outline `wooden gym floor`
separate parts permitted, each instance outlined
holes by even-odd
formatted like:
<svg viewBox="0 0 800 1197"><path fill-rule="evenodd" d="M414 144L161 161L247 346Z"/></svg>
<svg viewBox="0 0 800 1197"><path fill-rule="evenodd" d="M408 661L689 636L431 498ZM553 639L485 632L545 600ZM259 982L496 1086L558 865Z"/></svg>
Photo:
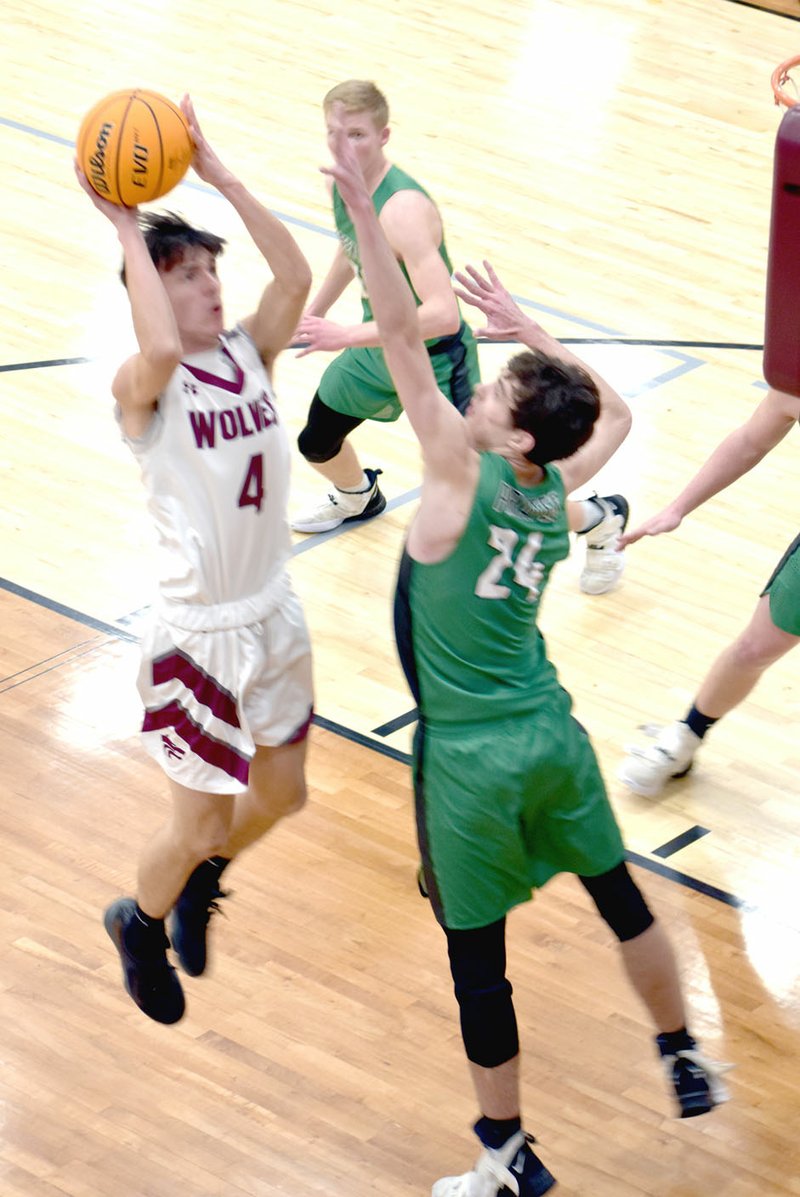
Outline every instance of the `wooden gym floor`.
<svg viewBox="0 0 800 1197"><path fill-rule="evenodd" d="M407 424L362 427L355 438L365 462L383 467L388 511L371 525L297 541L293 572L315 639L318 720L311 737L309 806L236 864L211 976L188 984L188 1018L171 1030L148 1022L126 998L99 914L114 896L131 890L138 848L166 813L164 783L137 743L136 636L150 599L152 549L139 480L111 419L108 378L132 343L114 236L73 184L71 148L82 113L103 93L131 83L178 97L188 87L210 139L254 191L289 221L321 281L335 243L318 165L326 157L319 101L335 81L374 77L392 104L391 155L428 186L443 210L455 263L489 257L510 287L557 336L567 337L630 398L635 428L596 486L628 495L636 522L668 500L763 394L760 348L776 109L768 85L773 66L800 51L794 4L748 5L719 0L501 0L500 7L424 5L407 0L240 3L221 21L210 2L119 5L9 2L1 51L0 161L3 168L0 406L3 416L0 629L4 793L0 814L1 1193L6 1197L110 1197L425 1194L435 1177L471 1164L473 1112L441 937L414 885L415 853L407 761L414 714L391 644L390 600L396 563L419 483L419 458ZM797 446L790 437L764 464L667 538L634 546L618 591L595 599L579 593L580 545L553 579L542 617L551 652L597 747L639 879L675 938L698 1031L711 1054L736 1062L731 1105L687 1125L673 1120L643 1013L625 986L609 937L570 878L560 878L510 920L511 969L522 1032L524 1109L566 1197L736 1197L800 1193L798 1050L800 1046L796 660L787 657L712 734L692 775L654 802L634 798L614 778L637 725L680 717L712 660L746 622L760 588L797 528L792 500ZM229 318L251 309L263 276L227 205L191 178L164 203L230 238L221 267ZM285 354L276 377L282 412L296 436L325 360ZM301 506L321 491L315 474L296 457L292 505ZM488 376L510 349L486 345L480 352ZM335 310L356 319L354 294Z"/></svg>

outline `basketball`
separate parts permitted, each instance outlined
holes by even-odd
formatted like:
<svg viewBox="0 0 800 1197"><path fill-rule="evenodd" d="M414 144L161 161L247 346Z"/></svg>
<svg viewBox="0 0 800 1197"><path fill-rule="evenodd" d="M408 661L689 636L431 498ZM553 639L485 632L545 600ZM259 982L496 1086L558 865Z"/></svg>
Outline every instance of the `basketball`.
<svg viewBox="0 0 800 1197"><path fill-rule="evenodd" d="M187 121L179 107L156 92L138 89L112 92L96 104L82 120L77 139L77 159L91 186L103 198L113 203L131 207L157 199L172 190L184 176L192 160L194 149Z"/></svg>

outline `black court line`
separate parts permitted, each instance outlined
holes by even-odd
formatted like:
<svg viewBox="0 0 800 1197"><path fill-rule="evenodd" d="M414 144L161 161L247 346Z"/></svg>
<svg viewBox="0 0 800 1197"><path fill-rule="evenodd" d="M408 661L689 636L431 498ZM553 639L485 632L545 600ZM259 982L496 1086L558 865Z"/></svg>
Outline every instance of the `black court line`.
<svg viewBox="0 0 800 1197"><path fill-rule="evenodd" d="M382 743L374 741L368 736L314 713L312 722L323 729L328 730L350 741L369 748L410 767L413 758L408 754Z"/></svg>
<svg viewBox="0 0 800 1197"><path fill-rule="evenodd" d="M796 21L800 21L800 15L795 15L771 8L765 8L764 5L753 3L749 0L728 0L728 2L753 9L790 20Z"/></svg>
<svg viewBox="0 0 800 1197"><path fill-rule="evenodd" d="M753 904L747 902L728 892L657 861L653 861L635 852L628 850L625 855L628 861L651 872L678 883L701 894L705 895L734 908L749 912L755 911L757 907Z"/></svg>
<svg viewBox="0 0 800 1197"><path fill-rule="evenodd" d="M734 895L664 864L628 850L625 857L629 862L736 909L750 912L758 909L755 905L748 903ZM67 607L0 577L0 588L8 591L84 625L130 642L137 642L137 638L116 625L107 624L88 615ZM408 766L413 762L411 756L354 730L316 714L312 721L318 726L348 740Z"/></svg>
<svg viewBox="0 0 800 1197"><path fill-rule="evenodd" d="M389 735L407 726L416 720L418 716L418 712L417 708L413 708L412 710L378 727L373 729L372 734L384 737Z"/></svg>
<svg viewBox="0 0 800 1197"><path fill-rule="evenodd" d="M30 590L6 579L0 577L0 588L63 616L92 629L137 644L139 638L115 624L109 624Z"/></svg>
<svg viewBox="0 0 800 1197"><path fill-rule="evenodd" d="M652 851L652 855L664 859L680 851L689 845L710 834L710 830L696 825Z"/></svg>
<svg viewBox="0 0 800 1197"><path fill-rule="evenodd" d="M85 357L54 359L28 362L24 362L0 365L0 372L7 372L50 367L61 366L76 364L84 364L94 359Z"/></svg>

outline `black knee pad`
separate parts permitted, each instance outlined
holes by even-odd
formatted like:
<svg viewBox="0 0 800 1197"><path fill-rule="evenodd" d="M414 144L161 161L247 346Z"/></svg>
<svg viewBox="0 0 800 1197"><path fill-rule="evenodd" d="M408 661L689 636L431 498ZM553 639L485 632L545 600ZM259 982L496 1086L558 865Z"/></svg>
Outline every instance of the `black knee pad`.
<svg viewBox="0 0 800 1197"><path fill-rule="evenodd" d="M341 436L332 444L328 443L326 446L316 443L316 439L308 424L300 433L297 441L298 449L305 460L312 463L323 463L335 457L341 450L345 437Z"/></svg>
<svg viewBox="0 0 800 1197"><path fill-rule="evenodd" d="M519 1043L516 1019L512 998L512 987L505 976L505 918L487 927L470 931L454 931L445 929L456 998L459 1005L462 1036L468 1060L480 1066L489 1068L498 1066L518 1055Z"/></svg>
<svg viewBox="0 0 800 1197"><path fill-rule="evenodd" d="M489 1068L497 1067L515 1057L519 1051L518 1029L512 998L512 985L505 979L492 989L477 991L464 991L457 988L456 995L459 1005L462 1037L467 1057L472 1062L482 1067Z"/></svg>
<svg viewBox="0 0 800 1197"><path fill-rule="evenodd" d="M618 866L604 874L594 877L581 876L580 880L592 898L599 912L621 943L635 938L649 928L654 922L654 917L650 911L641 892L630 875L626 864L623 860Z"/></svg>
<svg viewBox="0 0 800 1197"><path fill-rule="evenodd" d="M323 463L332 459L339 453L347 436L364 421L360 418L345 415L330 408L322 401L317 390L312 400L308 413L306 425L298 437L298 447L301 454L308 462Z"/></svg>

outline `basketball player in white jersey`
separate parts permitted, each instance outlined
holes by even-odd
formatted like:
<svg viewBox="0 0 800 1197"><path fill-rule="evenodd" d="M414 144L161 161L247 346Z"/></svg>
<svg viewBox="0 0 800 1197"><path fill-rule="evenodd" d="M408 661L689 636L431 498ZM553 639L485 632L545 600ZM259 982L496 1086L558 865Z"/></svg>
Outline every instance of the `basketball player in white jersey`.
<svg viewBox="0 0 800 1197"><path fill-rule="evenodd" d="M145 706L143 742L168 775L172 804L169 820L146 846L139 862L136 898L119 898L105 913L105 926L120 954L126 990L144 1013L163 1024L179 1021L185 1008L182 986L167 957L168 935L185 972L197 976L206 969L206 925L222 894L219 877L230 861L305 800L304 763L312 705L310 645L303 614L285 571L290 552L287 504L290 453L285 430L277 414L270 378L271 366L296 329L311 282L310 268L291 235L222 164L201 134L189 97L181 101L196 147L194 171L232 203L272 274L256 312L225 333L216 261L224 242L170 214L144 216L99 198L78 169L79 181L96 206L115 226L124 255L123 279L128 292L139 352L122 364L112 386L123 436L139 462L162 557L154 622L144 639L139 688Z"/></svg>

